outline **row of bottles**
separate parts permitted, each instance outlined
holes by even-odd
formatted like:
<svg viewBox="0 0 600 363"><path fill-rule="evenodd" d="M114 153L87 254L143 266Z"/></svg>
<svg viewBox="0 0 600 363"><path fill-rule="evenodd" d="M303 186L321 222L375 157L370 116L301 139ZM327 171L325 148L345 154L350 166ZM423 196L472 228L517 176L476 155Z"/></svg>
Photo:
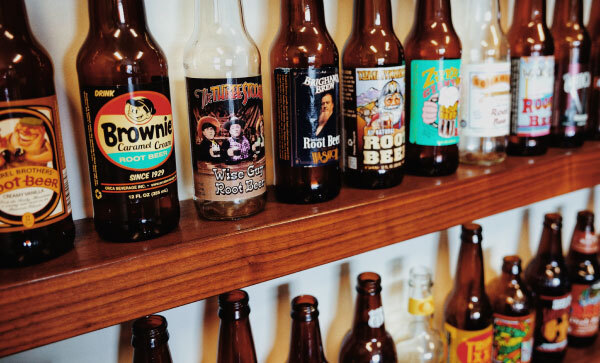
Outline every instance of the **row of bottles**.
<svg viewBox="0 0 600 363"><path fill-rule="evenodd" d="M590 346L598 336L600 313L600 272L598 258L598 243L594 229L594 214L583 210L578 216L567 259L563 257L561 239L561 216L555 213L546 215L540 244L536 255L522 274L521 259L517 256L504 256L501 276L485 287L482 246L482 228L476 224L462 225L461 243L454 285L445 302L443 335L432 326L434 308L431 275L426 267L417 267L410 270L408 308L411 318L408 327L408 335L395 341L386 330L384 320L380 276L372 272L364 272L357 276L355 315L351 329L341 343L339 361L345 363L358 362L440 362L445 358L447 362L479 363L484 362L561 362L568 346ZM219 295L219 314L221 324L217 362L257 362L249 321L248 295L242 290ZM326 362L319 329L317 301L313 296L303 295L292 299L292 329L288 362ZM165 327L164 317L151 316L140 319L134 324L132 341L138 358L155 351L158 356L168 350L141 345L139 354L136 344L136 326L161 318ZM133 362L148 362L152 360L137 360Z"/></svg>

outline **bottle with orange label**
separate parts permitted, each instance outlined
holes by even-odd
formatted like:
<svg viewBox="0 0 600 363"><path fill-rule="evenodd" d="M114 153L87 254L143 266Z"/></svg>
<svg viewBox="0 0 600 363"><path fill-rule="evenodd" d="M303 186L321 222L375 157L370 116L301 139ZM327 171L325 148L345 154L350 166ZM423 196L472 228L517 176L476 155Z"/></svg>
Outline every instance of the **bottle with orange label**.
<svg viewBox="0 0 600 363"><path fill-rule="evenodd" d="M470 223L462 226L461 244L456 273L454 287L446 299L444 313L444 327L448 352L447 363L478 363L491 361L493 325L493 313L490 301L485 291L484 280L483 255L481 246L482 238L482 229L480 225Z"/></svg>
<svg viewBox="0 0 600 363"><path fill-rule="evenodd" d="M594 213L587 211L580 211L577 216L577 223L572 238L569 252L566 262L572 284L571 314L569 320L569 327L568 340L570 346L587 346L592 344L598 335L600 315L600 268L598 260L598 239L594 232Z"/></svg>
<svg viewBox="0 0 600 363"><path fill-rule="evenodd" d="M533 335L535 324L535 311L533 305L531 293L521 278L521 259L517 256L506 256L503 260L501 277L489 286L490 296L494 313L494 335L492 355L492 363L518 362L523 363L531 361L533 346Z"/></svg>

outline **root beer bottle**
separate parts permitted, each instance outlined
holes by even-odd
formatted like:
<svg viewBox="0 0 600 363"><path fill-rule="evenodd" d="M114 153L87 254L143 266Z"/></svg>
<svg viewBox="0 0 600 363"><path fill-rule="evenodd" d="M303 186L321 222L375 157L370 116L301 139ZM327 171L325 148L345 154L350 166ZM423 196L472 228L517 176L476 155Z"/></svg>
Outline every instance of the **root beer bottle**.
<svg viewBox="0 0 600 363"><path fill-rule="evenodd" d="M249 299L247 293L241 289L219 295L219 315L221 322L219 336L217 363L253 363L257 362L253 339L249 320L250 308L248 304Z"/></svg>
<svg viewBox="0 0 600 363"><path fill-rule="evenodd" d="M534 305L536 309L533 362L561 362L566 352L571 300L571 284L568 277L567 267L563 255L561 237L562 217L558 214L553 213L545 215L543 232L537 253L525 270L525 279L534 296Z"/></svg>
<svg viewBox="0 0 600 363"><path fill-rule="evenodd" d="M32 34L23 0L0 0L0 7L0 92L0 267L29 265L49 259L65 252L72 248L75 233L71 210L55 87L53 65L48 55Z"/></svg>
<svg viewBox="0 0 600 363"><path fill-rule="evenodd" d="M469 357L480 357L480 362L490 362L492 350L492 332L493 314L490 301L485 291L482 246L482 230L480 225L474 224L466 224L462 226L461 243L454 285L453 289L446 298L444 310L444 328L448 350L448 363L472 362Z"/></svg>
<svg viewBox="0 0 600 363"><path fill-rule="evenodd" d="M577 223L572 238L569 252L566 261L572 286L571 314L569 320L569 326L568 341L570 346L590 346L594 341L598 334L600 315L600 268L598 260L598 240L594 230L594 214L589 211L580 211L577 216Z"/></svg>
<svg viewBox="0 0 600 363"><path fill-rule="evenodd" d="M418 0L412 29L405 42L407 70L406 92L408 101L406 105L408 141L406 153L407 167L410 172L418 175L433 176L447 175L455 172L459 164L458 141L458 116L460 79L459 74L461 60L461 43L453 27L449 0Z"/></svg>
<svg viewBox="0 0 600 363"><path fill-rule="evenodd" d="M592 82L590 70L591 46L591 40L583 22L583 0L556 0L554 12L554 18L551 29L555 50L555 81L551 135L552 146L561 147L579 147L583 145L588 117L588 106L589 88Z"/></svg>
<svg viewBox="0 0 600 363"><path fill-rule="evenodd" d="M341 130L340 117L338 51L326 28L324 15L323 0L281 0L282 22L277 36L270 51L270 59L272 74L273 125L275 144L276 196L278 200L291 203L312 203L326 201L338 195L341 187L340 159L341 155Z"/></svg>
<svg viewBox="0 0 600 363"><path fill-rule="evenodd" d="M389 0L354 0L354 20L352 32L346 43L342 56L343 94L346 159L344 171L346 183L351 186L365 188L380 188L391 187L400 183L404 174L405 134L405 75L404 54L403 47L393 31L391 4Z"/></svg>
<svg viewBox="0 0 600 363"><path fill-rule="evenodd" d="M512 25L507 35L510 44L511 62L511 128L507 150L507 154L520 156L539 155L546 153L548 146L552 112L554 80L554 46L551 34L546 24L546 0L521 0L515 3L514 17Z"/></svg>
<svg viewBox="0 0 600 363"><path fill-rule="evenodd" d="M322 346L322 342L318 318L318 303L315 297L308 295L302 295L292 299L292 307L291 314L292 320L290 350L287 363L327 363Z"/></svg>
<svg viewBox="0 0 600 363"><path fill-rule="evenodd" d="M175 228L179 220L179 211L173 125L166 58L147 29L143 0L88 0L90 29L87 38L78 54L77 65L85 126L94 213L94 221L97 231L102 238L114 241L135 241L153 238Z"/></svg>
<svg viewBox="0 0 600 363"><path fill-rule="evenodd" d="M600 140L600 107L597 106L600 104L600 1L594 0L591 7L590 16L587 29L592 41L591 73L592 77L592 84L589 91L590 93L588 107L590 119L588 120L587 135L588 139Z"/></svg>
<svg viewBox="0 0 600 363"><path fill-rule="evenodd" d="M169 336L167 329L167 321L163 316L157 315L151 315L136 320L133 324L132 331L132 338L131 343L134 349L133 356L133 363L172 363L170 352L168 344Z"/></svg>

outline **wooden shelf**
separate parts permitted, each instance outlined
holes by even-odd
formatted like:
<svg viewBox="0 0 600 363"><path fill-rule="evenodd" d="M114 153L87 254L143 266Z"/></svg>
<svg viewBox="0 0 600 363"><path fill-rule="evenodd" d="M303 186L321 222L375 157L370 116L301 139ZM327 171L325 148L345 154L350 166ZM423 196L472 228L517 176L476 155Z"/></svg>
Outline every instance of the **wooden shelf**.
<svg viewBox="0 0 600 363"><path fill-rule="evenodd" d="M591 347L579 348L569 347L566 355L564 361L566 363L600 363L600 339L596 339L595 343Z"/></svg>
<svg viewBox="0 0 600 363"><path fill-rule="evenodd" d="M230 290L247 286L365 252L421 235L437 231L475 219L505 211L600 183L600 143L588 143L582 149L571 151L551 149L547 155L533 158L510 158L503 164L487 168L461 166L455 175L439 178L407 177L399 187L376 191L344 188L340 196L333 201L315 205L287 205L278 203L271 198L264 213L235 222L212 222L199 219L191 201L182 201L182 218L178 230L156 240L126 244L118 244L101 241L93 230L93 223L89 219L76 222L77 231L76 248L62 257L34 267L0 271L0 357L95 330L148 314L182 305Z"/></svg>

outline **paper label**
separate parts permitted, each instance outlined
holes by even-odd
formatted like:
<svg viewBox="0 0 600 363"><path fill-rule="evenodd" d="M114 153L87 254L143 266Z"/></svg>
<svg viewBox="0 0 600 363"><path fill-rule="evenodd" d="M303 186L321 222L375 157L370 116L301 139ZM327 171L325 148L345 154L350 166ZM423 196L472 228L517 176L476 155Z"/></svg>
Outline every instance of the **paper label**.
<svg viewBox="0 0 600 363"><path fill-rule="evenodd" d="M540 295L538 301L538 314L536 318L540 320L538 324L541 327L535 333L535 349L541 352L560 352L567 348L567 336L569 324L569 314L571 302L571 294L556 297Z"/></svg>
<svg viewBox="0 0 600 363"><path fill-rule="evenodd" d="M369 327L373 328L377 328L381 327L384 323L384 318L383 307L380 307L375 309L368 311L369 318L368 323Z"/></svg>
<svg viewBox="0 0 600 363"><path fill-rule="evenodd" d="M598 248L599 246L598 242L598 238L595 234L586 232L585 231L575 230L572 237L571 246L572 249L583 254L594 254L598 252Z"/></svg>
<svg viewBox="0 0 600 363"><path fill-rule="evenodd" d="M592 77L589 71L589 66L577 63L572 63L568 65L568 72L561 75L559 86L559 94L555 96L562 98L559 100L554 100L561 106L559 112L556 116L559 123L567 128L565 131L569 135L569 128L582 127L586 125L588 117L587 110L587 104L588 90L592 82ZM571 131L574 135L575 130Z"/></svg>
<svg viewBox="0 0 600 363"><path fill-rule="evenodd" d="M410 314L420 316L428 316L434 314L434 305L433 296L431 295L424 299L409 298L409 303L408 310Z"/></svg>
<svg viewBox="0 0 600 363"><path fill-rule="evenodd" d="M535 327L535 315L533 314L521 317L511 317L499 314L494 314L494 335L492 361L494 363L525 363L531 361L533 349L533 335Z"/></svg>
<svg viewBox="0 0 600 363"><path fill-rule="evenodd" d="M592 285L574 284L572 288L572 293L571 314L569 320L569 334L578 337L589 337L594 335L598 332L600 317L600 280Z"/></svg>
<svg viewBox="0 0 600 363"><path fill-rule="evenodd" d="M458 329L445 322L444 327L447 343L448 353L446 363L489 363L491 360L493 331L492 330L492 325L484 329L476 331L468 331Z"/></svg>

